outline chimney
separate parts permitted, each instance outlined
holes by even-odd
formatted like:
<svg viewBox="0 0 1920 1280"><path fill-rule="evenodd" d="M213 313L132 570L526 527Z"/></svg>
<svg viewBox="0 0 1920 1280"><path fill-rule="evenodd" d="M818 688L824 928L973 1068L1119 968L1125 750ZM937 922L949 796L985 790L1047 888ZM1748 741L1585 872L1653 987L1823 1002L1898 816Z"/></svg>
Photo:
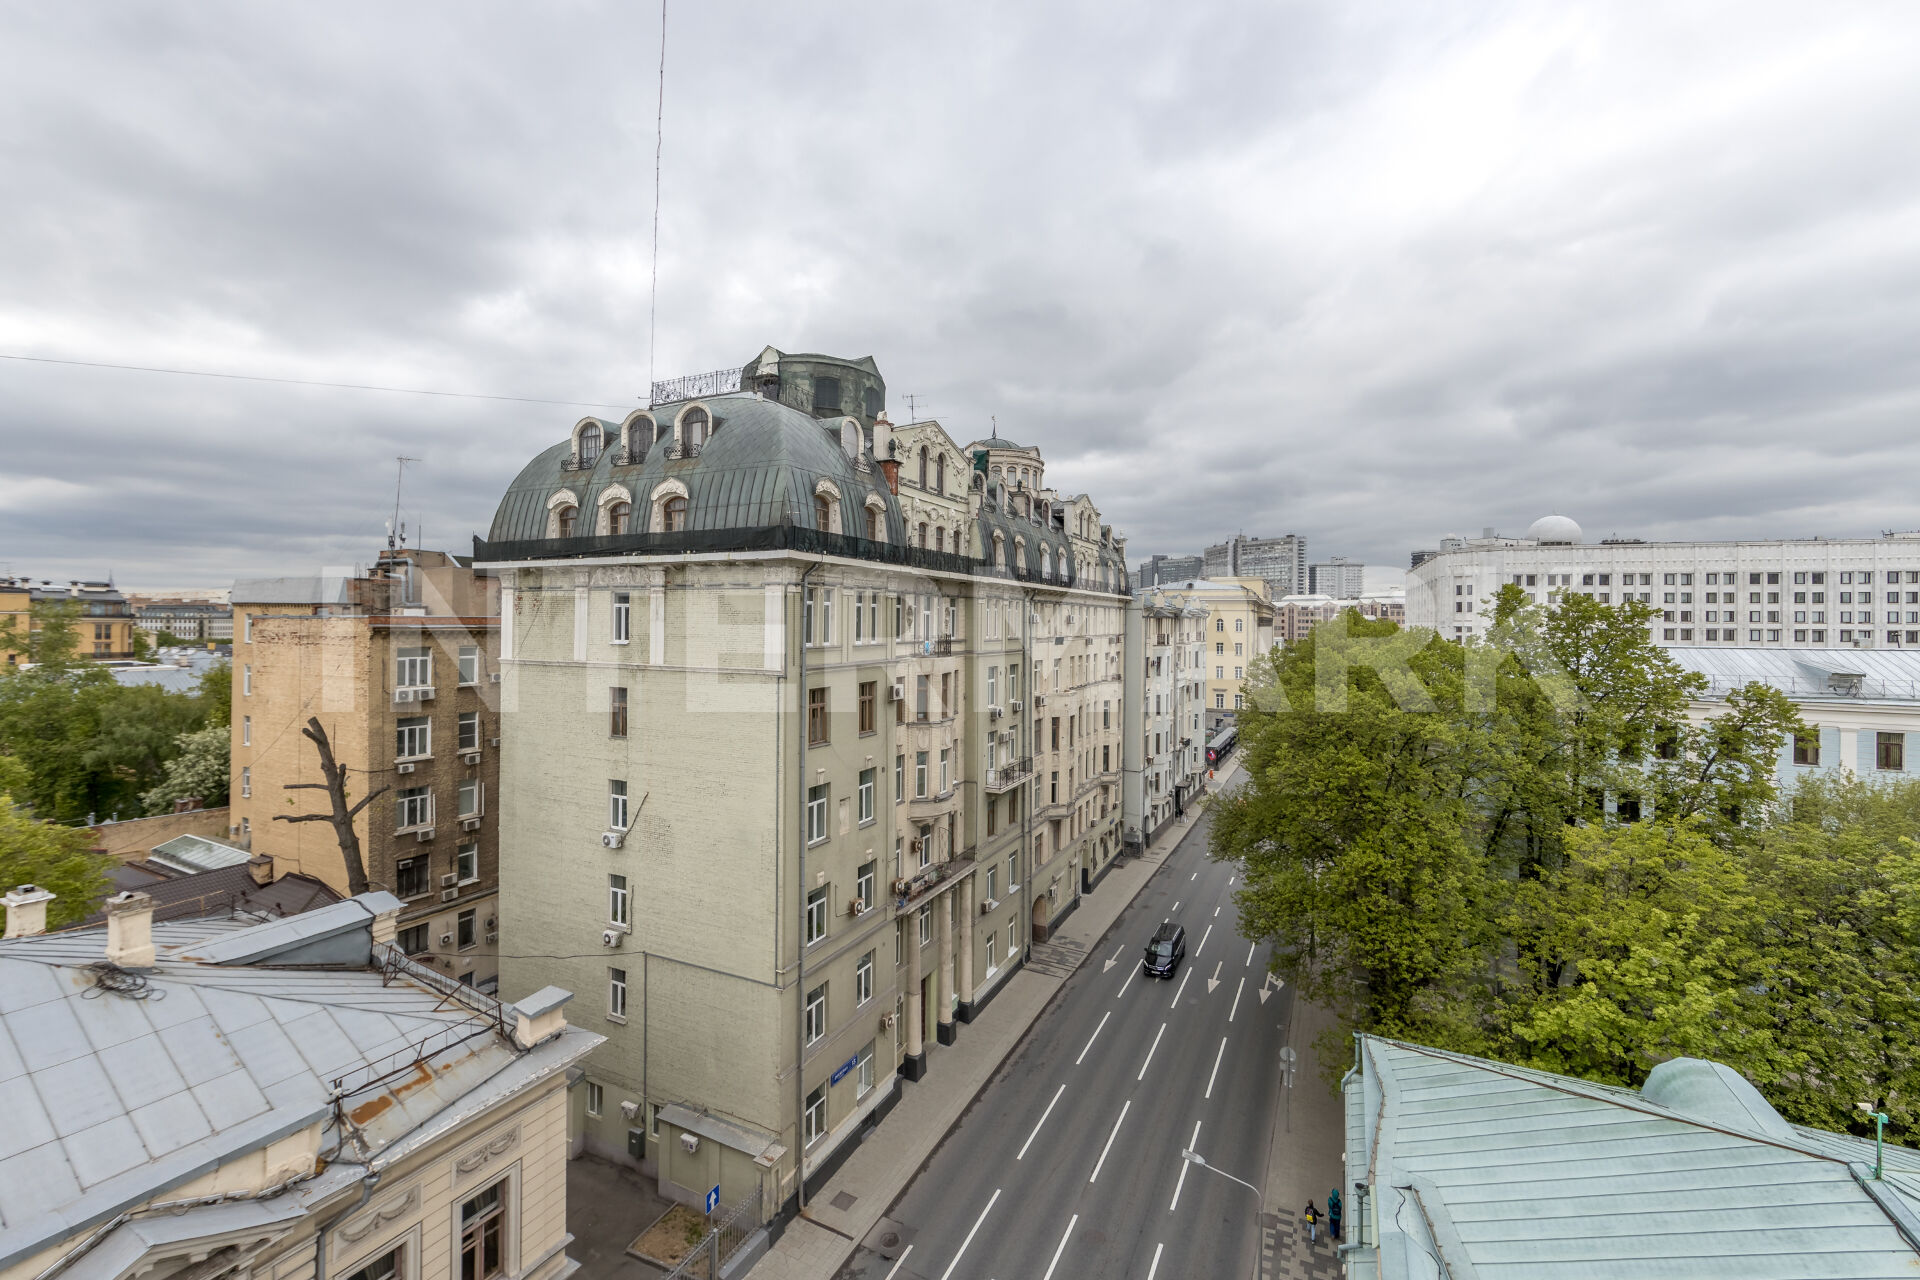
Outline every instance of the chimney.
<svg viewBox="0 0 1920 1280"><path fill-rule="evenodd" d="M5 938L36 936L46 932L47 904L54 900L56 895L33 884L21 884L0 898L0 904L6 908Z"/></svg>
<svg viewBox="0 0 1920 1280"><path fill-rule="evenodd" d="M527 1049L563 1031L567 1025L562 1006L572 999L572 993L555 986L547 986L507 1008L514 1018L513 1039L520 1048Z"/></svg>
<svg viewBox="0 0 1920 1280"><path fill-rule="evenodd" d="M878 459L879 463L891 492L897 496L899 491L899 481L900 463L897 459L889 457Z"/></svg>
<svg viewBox="0 0 1920 1280"><path fill-rule="evenodd" d="M256 855L249 859L247 866L253 883L263 887L270 885L274 879L274 859L269 855Z"/></svg>
<svg viewBox="0 0 1920 1280"><path fill-rule="evenodd" d="M155 958L152 930L153 899L148 895L135 891L125 891L107 899L105 904L108 928L105 960L121 968L142 969L151 967Z"/></svg>

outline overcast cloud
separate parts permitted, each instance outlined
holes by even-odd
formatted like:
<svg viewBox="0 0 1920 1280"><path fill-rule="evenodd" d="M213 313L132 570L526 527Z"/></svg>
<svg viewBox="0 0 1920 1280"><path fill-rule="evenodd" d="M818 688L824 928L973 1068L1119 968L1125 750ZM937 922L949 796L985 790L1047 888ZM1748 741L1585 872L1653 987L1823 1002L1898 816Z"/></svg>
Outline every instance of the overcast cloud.
<svg viewBox="0 0 1920 1280"><path fill-rule="evenodd" d="M1090 493L1140 557L1193 551L1231 531L1304 533L1312 551L1396 566L1447 531L1518 530L1550 509L1576 516L1592 536L1848 536L1920 525L1920 8L1908 3L1577 6L1473 4L677 4L669 15L657 375L741 364L765 345L876 357L901 421L911 392L963 442L990 429L1042 445L1059 488ZM646 391L658 9L650 4L275 5L11 5L0 29L0 353L632 405ZM414 455L403 508L429 544L466 551L515 471L586 409L290 387L0 361L0 571L180 587L366 559L384 534L396 454Z"/></svg>

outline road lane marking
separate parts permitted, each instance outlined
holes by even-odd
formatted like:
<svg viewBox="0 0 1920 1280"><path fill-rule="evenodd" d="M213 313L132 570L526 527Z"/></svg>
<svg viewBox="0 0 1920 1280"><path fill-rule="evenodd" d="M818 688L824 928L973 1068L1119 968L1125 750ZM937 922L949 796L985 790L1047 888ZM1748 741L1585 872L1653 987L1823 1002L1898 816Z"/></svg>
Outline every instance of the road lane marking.
<svg viewBox="0 0 1920 1280"><path fill-rule="evenodd" d="M1143 1080L1152 1057L1163 1034L1167 1024L1163 1021L1157 1033L1147 1056L1136 1078L1137 1081Z"/></svg>
<svg viewBox="0 0 1920 1280"><path fill-rule="evenodd" d="M1186 985L1191 976L1192 970L1188 968L1184 973L1174 998L1169 1007L1176 1008L1183 993Z"/></svg>
<svg viewBox="0 0 1920 1280"><path fill-rule="evenodd" d="M1157 1268L1161 1255L1163 1247L1163 1243L1157 1243L1155 1251L1148 1275L1147 1280L1153 1280L1157 1272Z"/></svg>
<svg viewBox="0 0 1920 1280"><path fill-rule="evenodd" d="M1176 900L1171 909L1172 912L1177 912L1181 904L1181 900Z"/></svg>
<svg viewBox="0 0 1920 1280"><path fill-rule="evenodd" d="M1250 942L1248 955L1246 963L1247 967L1250 967L1258 941Z"/></svg>
<svg viewBox="0 0 1920 1280"><path fill-rule="evenodd" d="M1215 991L1220 983L1220 973L1224 965L1224 961L1216 961L1216 969L1211 977L1207 981L1207 988L1209 996Z"/></svg>
<svg viewBox="0 0 1920 1280"><path fill-rule="evenodd" d="M1117 994L1116 998L1124 997L1126 991L1135 977L1137 977L1141 970L1138 965L1131 970L1127 979L1123 982L1123 986Z"/></svg>
<svg viewBox="0 0 1920 1280"><path fill-rule="evenodd" d="M1200 952L1204 947L1213 927L1210 923L1203 935L1201 942L1195 949L1194 954L1197 957Z"/></svg>
<svg viewBox="0 0 1920 1280"><path fill-rule="evenodd" d="M1127 1113L1130 1106L1130 1099L1125 1102L1106 1143L1089 1179L1090 1184L1095 1182Z"/></svg>
<svg viewBox="0 0 1920 1280"><path fill-rule="evenodd" d="M1216 1055L1216 1059L1203 1098L1210 1099L1212 1089L1214 1085L1228 1039L1224 1036Z"/></svg>
<svg viewBox="0 0 1920 1280"><path fill-rule="evenodd" d="M997 1187L992 1196L963 1241L953 1260L942 1274L941 1280L949 1280L985 1218L997 1200L1001 1190Z"/></svg>
<svg viewBox="0 0 1920 1280"><path fill-rule="evenodd" d="M1064 1082L1059 1088L1017 1155L1016 1160L1022 1159L1064 1091Z"/></svg>
<svg viewBox="0 0 1920 1280"><path fill-rule="evenodd" d="M1078 1215L1074 1214L1071 1218L1047 1270L1043 1276L1043 1280L1051 1280L1058 1263L1073 1229L1077 1222Z"/></svg>
<svg viewBox="0 0 1920 1280"><path fill-rule="evenodd" d="M1234 1015L1237 1011L1238 1002L1244 989L1245 978L1243 977L1239 980L1229 1017L1230 1024L1234 1019Z"/></svg>
<svg viewBox="0 0 1920 1280"><path fill-rule="evenodd" d="M1175 1211L1183 1189L1185 1177L1191 1164L1183 1158L1181 1162L1181 1167L1174 1194L1169 1206L1169 1212ZM1195 1125L1194 1132L1187 1149L1192 1151L1197 1144L1197 1137L1202 1123L1197 1121Z"/></svg>
<svg viewBox="0 0 1920 1280"><path fill-rule="evenodd" d="M1121 948L1114 953L1114 956L1104 963L1103 968L1103 972L1108 971L1118 963L1121 957L1128 948L1123 944Z"/></svg>
<svg viewBox="0 0 1920 1280"><path fill-rule="evenodd" d="M1229 888L1234 884L1237 879L1237 872L1234 876L1230 876L1228 884Z"/></svg>
<svg viewBox="0 0 1920 1280"><path fill-rule="evenodd" d="M1106 1024L1110 1016L1109 1010L1102 1018L1080 1055L1076 1058L1075 1065L1080 1065L1100 1032Z"/></svg>
<svg viewBox="0 0 1920 1280"><path fill-rule="evenodd" d="M913 1245L908 1245L887 1274L886 1280L892 1280L899 1271L912 1251Z"/></svg>
<svg viewBox="0 0 1920 1280"><path fill-rule="evenodd" d="M1197 879L1197 871L1190 875L1190 881Z"/></svg>
<svg viewBox="0 0 1920 1280"><path fill-rule="evenodd" d="M1213 914L1214 918L1217 918L1219 914L1221 908L1216 907Z"/></svg>

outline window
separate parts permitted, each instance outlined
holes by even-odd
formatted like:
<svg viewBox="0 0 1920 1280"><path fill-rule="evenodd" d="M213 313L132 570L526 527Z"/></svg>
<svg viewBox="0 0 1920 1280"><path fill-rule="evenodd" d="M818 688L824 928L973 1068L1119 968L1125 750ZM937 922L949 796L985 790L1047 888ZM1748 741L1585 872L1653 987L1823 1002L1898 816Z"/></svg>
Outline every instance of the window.
<svg viewBox="0 0 1920 1280"><path fill-rule="evenodd" d="M869 767L859 772L858 794L858 821L863 825L875 820L875 789L876 769Z"/></svg>
<svg viewBox="0 0 1920 1280"><path fill-rule="evenodd" d="M827 1022L826 1011L826 985L824 983L808 992L805 1007L805 1042L809 1045L816 1043L825 1036Z"/></svg>
<svg viewBox="0 0 1920 1280"><path fill-rule="evenodd" d="M628 825L628 786L626 780L609 780L609 828L616 831L625 831Z"/></svg>
<svg viewBox="0 0 1920 1280"><path fill-rule="evenodd" d="M998 867L990 866L986 869L985 890L985 897L990 900L998 899L997 887Z"/></svg>
<svg viewBox="0 0 1920 1280"><path fill-rule="evenodd" d="M1007 866L1008 894L1017 892L1019 888L1017 866L1018 868L1018 854L1009 855Z"/></svg>
<svg viewBox="0 0 1920 1280"><path fill-rule="evenodd" d="M867 904L870 910L875 901L877 862L869 861L860 866L857 873L855 895L858 900Z"/></svg>
<svg viewBox="0 0 1920 1280"><path fill-rule="evenodd" d="M475 711L459 712L457 719L457 737L458 749L463 752L476 751L481 748L480 737L479 712Z"/></svg>
<svg viewBox="0 0 1920 1280"><path fill-rule="evenodd" d="M413 787L396 792L397 829L403 831L414 828L430 825L433 817L432 795L430 787Z"/></svg>
<svg viewBox="0 0 1920 1280"><path fill-rule="evenodd" d="M828 743L827 689L822 686L808 690L808 737L809 745L822 745Z"/></svg>
<svg viewBox="0 0 1920 1280"><path fill-rule="evenodd" d="M400 1262L403 1246L397 1246L369 1262L351 1275L345 1280L396 1280L401 1274Z"/></svg>
<svg viewBox="0 0 1920 1280"><path fill-rule="evenodd" d="M596 1082L588 1081L585 1084L585 1108L588 1115L596 1118L601 1115L604 1103L604 1094L603 1087Z"/></svg>
<svg viewBox="0 0 1920 1280"><path fill-rule="evenodd" d="M477 845L471 841L459 845L456 854L456 880L461 886L479 881L478 851Z"/></svg>
<svg viewBox="0 0 1920 1280"><path fill-rule="evenodd" d="M860 1056L858 1070L857 1097L862 1098L873 1089L875 1081L874 1056L874 1047L871 1041Z"/></svg>
<svg viewBox="0 0 1920 1280"><path fill-rule="evenodd" d="M951 748L942 748L939 753L939 794L943 795L950 791L951 787L950 764Z"/></svg>
<svg viewBox="0 0 1920 1280"><path fill-rule="evenodd" d="M1794 765L1818 766L1820 762L1820 741L1817 733L1807 735L1795 734L1793 738L1793 761Z"/></svg>
<svg viewBox="0 0 1920 1280"><path fill-rule="evenodd" d="M684 497L676 495L667 498L662 505L662 529L666 532L680 532L686 530L688 518L688 500Z"/></svg>
<svg viewBox="0 0 1920 1280"><path fill-rule="evenodd" d="M990 930L986 935L985 944L985 957L986 969L989 974L995 970L997 961L997 931Z"/></svg>
<svg viewBox="0 0 1920 1280"><path fill-rule="evenodd" d="M877 730L876 720L877 681L865 681L858 684L858 732L862 735L874 734Z"/></svg>
<svg viewBox="0 0 1920 1280"><path fill-rule="evenodd" d="M623 686L614 686L609 689L610 703L609 735L615 738L624 738L628 736L628 689Z"/></svg>
<svg viewBox="0 0 1920 1280"><path fill-rule="evenodd" d="M808 791L806 817L807 839L809 843L818 843L828 837L828 784L820 784L809 787Z"/></svg>
<svg viewBox="0 0 1920 1280"><path fill-rule="evenodd" d="M809 1146L822 1137L825 1131L825 1086L821 1085L807 1095L804 1116L804 1145Z"/></svg>
<svg viewBox="0 0 1920 1280"><path fill-rule="evenodd" d="M608 968L609 979L608 1012L610 1017L617 1019L624 1019L627 1007L627 972L621 968Z"/></svg>
<svg viewBox="0 0 1920 1280"><path fill-rule="evenodd" d="M397 860L395 866L396 882L395 891L397 896L404 899L423 895L429 891L429 878L430 862L426 856Z"/></svg>
<svg viewBox="0 0 1920 1280"><path fill-rule="evenodd" d="M475 777L459 781L457 792L459 816L463 819L478 817L483 813L483 782Z"/></svg>
<svg viewBox="0 0 1920 1280"><path fill-rule="evenodd" d="M616 501L608 507L608 533L615 535L623 535L632 531L632 504L625 501Z"/></svg>
<svg viewBox="0 0 1920 1280"><path fill-rule="evenodd" d="M916 720L923 722L929 720L929 709L930 677L926 674L921 674L916 677L915 713Z"/></svg>
<svg viewBox="0 0 1920 1280"><path fill-rule="evenodd" d="M478 645L462 645L458 651L458 679L460 684L466 685L477 684L480 678L480 655Z"/></svg>
<svg viewBox="0 0 1920 1280"><path fill-rule="evenodd" d="M930 906L922 906L918 912L918 935L920 944L924 946L931 942L932 936L932 915Z"/></svg>
<svg viewBox="0 0 1920 1280"><path fill-rule="evenodd" d="M1904 733L1892 732L1877 732L1876 737L1876 765L1878 769L1888 771L1904 771Z"/></svg>
<svg viewBox="0 0 1920 1280"><path fill-rule="evenodd" d="M873 980L875 952L870 950L860 957L856 966L856 1005L863 1005L872 999L874 988Z"/></svg>
<svg viewBox="0 0 1920 1280"><path fill-rule="evenodd" d="M243 717L241 745L246 746L251 744L251 717L248 715Z"/></svg>
<svg viewBox="0 0 1920 1280"><path fill-rule="evenodd" d="M404 648L397 651L395 684L397 688L415 688L431 686L431 654L427 648Z"/></svg>
<svg viewBox="0 0 1920 1280"><path fill-rule="evenodd" d="M459 913L456 926L456 945L459 950L468 950L477 945L477 913L475 909L469 909Z"/></svg>
<svg viewBox="0 0 1920 1280"><path fill-rule="evenodd" d="M832 518L833 502L825 495L815 495L814 504L814 509L816 529L822 532L832 532Z"/></svg>
<svg viewBox="0 0 1920 1280"><path fill-rule="evenodd" d="M927 797L929 776L928 761L928 751L917 751L915 757L915 797L923 799Z"/></svg>
<svg viewBox="0 0 1920 1280"><path fill-rule="evenodd" d="M241 770L241 780L240 793L243 798L250 798L251 794L250 773L250 766L243 766Z"/></svg>
<svg viewBox="0 0 1920 1280"><path fill-rule="evenodd" d="M904 754L897 754L894 773L894 794L896 804L904 801L906 795L905 786L905 759Z"/></svg>
<svg viewBox="0 0 1920 1280"><path fill-rule="evenodd" d="M612 643L627 644L631 638L631 607L630 592L614 592L612 599Z"/></svg>
<svg viewBox="0 0 1920 1280"><path fill-rule="evenodd" d="M578 453L580 462L583 466L595 462L601 450L602 436L601 428L596 424L590 424L580 432Z"/></svg>
<svg viewBox="0 0 1920 1280"><path fill-rule="evenodd" d="M630 894L626 877L622 875L608 875L608 918L610 923L621 928L629 928L631 923L631 911Z"/></svg>
<svg viewBox="0 0 1920 1280"><path fill-rule="evenodd" d="M406 955L426 954L430 949L429 926L426 922L399 931L396 937L397 944Z"/></svg>

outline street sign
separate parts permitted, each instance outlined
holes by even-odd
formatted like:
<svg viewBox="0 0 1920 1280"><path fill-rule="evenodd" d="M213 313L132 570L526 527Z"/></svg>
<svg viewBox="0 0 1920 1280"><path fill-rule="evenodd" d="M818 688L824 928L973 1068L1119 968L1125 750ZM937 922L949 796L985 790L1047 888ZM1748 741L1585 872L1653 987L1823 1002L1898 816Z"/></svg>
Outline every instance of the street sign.
<svg viewBox="0 0 1920 1280"><path fill-rule="evenodd" d="M720 1188L717 1184L708 1191L705 1200L705 1214L711 1215L718 1205L720 1198Z"/></svg>
<svg viewBox="0 0 1920 1280"><path fill-rule="evenodd" d="M857 1066L859 1058L857 1054L834 1070L830 1077L830 1085L836 1085Z"/></svg>

